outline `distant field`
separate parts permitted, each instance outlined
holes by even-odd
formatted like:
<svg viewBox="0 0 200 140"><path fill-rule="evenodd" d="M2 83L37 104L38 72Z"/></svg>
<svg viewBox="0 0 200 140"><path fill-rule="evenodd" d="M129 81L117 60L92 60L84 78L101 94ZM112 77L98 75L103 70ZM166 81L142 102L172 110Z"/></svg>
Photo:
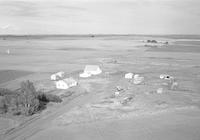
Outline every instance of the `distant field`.
<svg viewBox="0 0 200 140"><path fill-rule="evenodd" d="M25 71L15 70L0 70L0 84L10 81L10 80L14 80L21 77L31 74L32 72Z"/></svg>
<svg viewBox="0 0 200 140"><path fill-rule="evenodd" d="M98 49L90 48L84 48L78 47L80 48L75 47L77 48L73 47L69 47L65 48L60 48L56 50L70 51L96 51Z"/></svg>
<svg viewBox="0 0 200 140"><path fill-rule="evenodd" d="M165 47L161 48L154 48L156 47L148 49L147 51L163 52L178 52L193 53L200 53L200 47L198 46L183 45L170 45L170 46L163 48Z"/></svg>
<svg viewBox="0 0 200 140"><path fill-rule="evenodd" d="M200 134L197 130L200 130L200 112L199 108L200 104L199 86L200 80L200 36L172 35L173 36L131 35L122 35L68 36L63 35L57 36L39 36L0 36L0 86L12 90L19 89L21 81L29 80L34 83L36 90L60 96L64 102L57 104L48 104L46 109L32 117L26 118L19 116L8 116L6 113L4 119L0 119L0 138L20 140L25 139L31 140L46 139L95 139L100 139L100 133L101 131L105 139L152 139L183 140L194 139L199 140ZM64 71L66 77L73 77L79 84L75 87L64 90L56 89L55 82L50 80L50 75L59 71ZM79 75L84 69L85 65L99 65L102 70L102 74L86 78L79 77ZM144 81L140 84L134 84L134 78L125 80L124 75L130 72L143 77ZM173 79L171 80L159 79L161 74L168 75ZM158 43L148 45L147 40L156 40ZM169 42L168 46L161 42ZM5 53L9 48L10 54ZM16 128L11 130L9 128Z"/></svg>
<svg viewBox="0 0 200 140"><path fill-rule="evenodd" d="M200 40L195 40L191 41L187 40L188 41L176 41L175 44L179 44L190 45L200 45Z"/></svg>

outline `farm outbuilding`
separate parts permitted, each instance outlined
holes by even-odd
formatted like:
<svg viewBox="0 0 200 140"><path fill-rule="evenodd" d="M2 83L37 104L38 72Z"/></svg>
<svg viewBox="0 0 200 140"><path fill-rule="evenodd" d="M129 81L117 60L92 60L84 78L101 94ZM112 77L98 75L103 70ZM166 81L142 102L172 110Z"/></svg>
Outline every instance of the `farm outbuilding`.
<svg viewBox="0 0 200 140"><path fill-rule="evenodd" d="M61 72L58 72L54 74L51 75L50 79L54 81L59 80L63 78L64 78L65 73L63 71L59 71Z"/></svg>
<svg viewBox="0 0 200 140"><path fill-rule="evenodd" d="M78 76L83 77L89 77L93 75L97 75L101 73L102 73L102 71L98 65L86 65L84 70L85 71Z"/></svg>
<svg viewBox="0 0 200 140"><path fill-rule="evenodd" d="M97 75L101 73L102 73L102 71L98 65L86 65L84 71L84 73L90 73L92 75Z"/></svg>
<svg viewBox="0 0 200 140"><path fill-rule="evenodd" d="M59 89L67 89L71 87L76 86L78 84L77 81L72 78L67 78L62 80L56 81L56 88Z"/></svg>
<svg viewBox="0 0 200 140"><path fill-rule="evenodd" d="M134 74L132 73L126 73L125 75L125 79L132 79Z"/></svg>

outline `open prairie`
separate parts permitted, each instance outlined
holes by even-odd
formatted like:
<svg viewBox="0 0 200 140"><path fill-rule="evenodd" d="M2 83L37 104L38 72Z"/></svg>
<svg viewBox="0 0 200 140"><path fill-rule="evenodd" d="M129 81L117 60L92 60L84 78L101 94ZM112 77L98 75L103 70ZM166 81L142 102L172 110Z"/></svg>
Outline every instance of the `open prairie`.
<svg viewBox="0 0 200 140"><path fill-rule="evenodd" d="M200 36L139 36L135 35L125 36L107 36L99 35L94 37L88 36L26 36L20 37L12 36L0 37L0 87L15 90L19 88L20 82L27 80L32 81L37 89L43 91L50 92L63 98L63 102L48 104L47 108L41 112L29 117L13 116L2 115L0 119L0 139L5 140L9 140L13 139L20 140L26 139L31 140L67 140L65 139L74 140L127 140L132 139L151 140L200 140ZM78 82L77 86L64 90L56 89L54 82L50 80L50 75L59 71L64 71L67 77L72 77ZM103 73L85 79L78 76L84 69L85 65L99 65ZM130 72L134 74L138 74L144 78L140 84L135 84L133 79L125 79L124 75ZM173 77L173 82L159 78L163 74ZM148 44L145 40L155 40L162 43ZM120 94L115 96L116 91ZM167 44L161 42L168 42Z"/></svg>

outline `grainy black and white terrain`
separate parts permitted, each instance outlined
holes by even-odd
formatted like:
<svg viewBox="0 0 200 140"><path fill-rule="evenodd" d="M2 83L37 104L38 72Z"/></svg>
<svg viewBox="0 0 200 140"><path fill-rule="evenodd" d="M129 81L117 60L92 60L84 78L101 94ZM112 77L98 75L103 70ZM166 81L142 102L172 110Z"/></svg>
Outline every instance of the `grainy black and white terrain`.
<svg viewBox="0 0 200 140"><path fill-rule="evenodd" d="M20 82L25 80L29 80L33 82L37 90L41 90L52 93L59 96L63 99L63 103L56 103L48 104L47 108L41 112L28 117L4 115L0 118L0 139L4 140L9 140L13 139L20 140L24 139L33 140L55 140L59 139L82 140L127 140L131 139L142 140L200 140L200 46L200 36L113 36L109 36L97 36L93 37L87 36L25 36L21 37L11 36L1 37L0 44L0 87L14 90L19 88ZM68 77L72 77L78 81L78 86L65 90L60 90L56 89L54 82L50 80L51 74L58 71L64 71ZM103 72L99 75L86 78L80 78L79 75L87 64L99 65ZM124 75L129 72L140 75L145 78L142 84L136 84L131 80L124 79ZM160 79L160 74L167 74L174 77L176 84L174 88L169 81ZM168 44L160 43L147 43L146 40L155 40L159 42L168 42ZM116 87L120 91L119 96L115 96ZM9 48L10 53L6 52Z"/></svg>

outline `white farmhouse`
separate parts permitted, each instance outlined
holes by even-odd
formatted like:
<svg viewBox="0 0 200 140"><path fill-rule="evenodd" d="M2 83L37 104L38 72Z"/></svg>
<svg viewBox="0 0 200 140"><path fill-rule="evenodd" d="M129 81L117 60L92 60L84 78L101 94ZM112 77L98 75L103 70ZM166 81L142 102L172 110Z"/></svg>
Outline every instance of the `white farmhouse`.
<svg viewBox="0 0 200 140"><path fill-rule="evenodd" d="M125 75L125 79L132 79L134 74L132 73L126 73Z"/></svg>
<svg viewBox="0 0 200 140"><path fill-rule="evenodd" d="M76 86L78 84L77 81L72 78L67 78L62 80L56 81L56 88L59 89L67 89L71 87Z"/></svg>

